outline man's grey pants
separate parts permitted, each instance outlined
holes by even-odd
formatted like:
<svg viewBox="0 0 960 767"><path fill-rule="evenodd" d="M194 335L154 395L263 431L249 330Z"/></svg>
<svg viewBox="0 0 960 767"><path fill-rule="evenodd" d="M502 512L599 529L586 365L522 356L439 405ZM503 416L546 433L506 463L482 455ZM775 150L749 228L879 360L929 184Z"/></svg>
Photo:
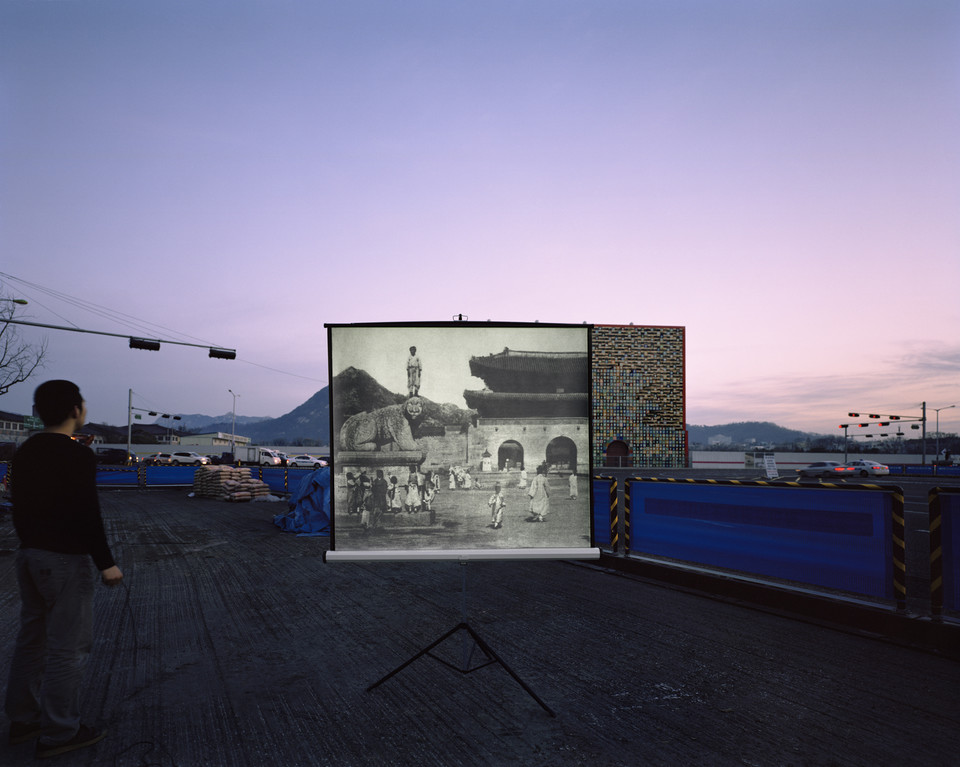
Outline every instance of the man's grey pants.
<svg viewBox="0 0 960 767"><path fill-rule="evenodd" d="M75 735L80 725L80 685L92 643L92 605L96 573L89 555L62 554L38 549L20 549L17 554L17 574L22 602L21 626L12 660L5 704L6 713L11 721L24 724L41 723L42 741L51 745L66 742Z"/></svg>

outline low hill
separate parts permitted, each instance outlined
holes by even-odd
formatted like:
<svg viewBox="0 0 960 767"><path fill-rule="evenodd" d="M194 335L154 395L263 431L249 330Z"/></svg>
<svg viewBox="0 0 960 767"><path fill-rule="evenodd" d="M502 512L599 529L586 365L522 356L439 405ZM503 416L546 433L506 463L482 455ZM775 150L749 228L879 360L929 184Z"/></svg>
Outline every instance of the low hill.
<svg viewBox="0 0 960 767"><path fill-rule="evenodd" d="M781 445L793 445L824 436L778 426L771 422L760 422L746 421L713 426L697 425L687 425L690 445L708 446L713 442L720 445L725 443L735 446L761 445L769 447Z"/></svg>

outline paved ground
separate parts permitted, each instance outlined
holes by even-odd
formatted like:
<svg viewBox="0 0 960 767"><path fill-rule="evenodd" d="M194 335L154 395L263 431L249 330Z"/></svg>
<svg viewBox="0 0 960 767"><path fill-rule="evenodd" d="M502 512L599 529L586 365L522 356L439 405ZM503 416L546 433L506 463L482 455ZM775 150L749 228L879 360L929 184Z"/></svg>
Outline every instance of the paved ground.
<svg viewBox="0 0 960 767"><path fill-rule="evenodd" d="M940 655L680 590L594 565L535 561L452 563L329 563L321 561L328 540L281 533L269 521L282 505L189 499L182 490L103 492L108 529L127 579L127 588L98 589L95 647L84 697L86 714L109 722L110 736L93 748L56 758L60 765L196 767L438 765L589 765L595 767L650 765L907 765L960 765L960 663ZM470 624L554 712L553 718L497 664L464 675L431 658L420 659L371 692L365 688L460 622L463 571ZM13 573L15 538L6 515L0 523L0 668L8 664L18 606ZM0 744L0 765L32 761L32 747ZM462 631L437 650L458 669Z"/></svg>

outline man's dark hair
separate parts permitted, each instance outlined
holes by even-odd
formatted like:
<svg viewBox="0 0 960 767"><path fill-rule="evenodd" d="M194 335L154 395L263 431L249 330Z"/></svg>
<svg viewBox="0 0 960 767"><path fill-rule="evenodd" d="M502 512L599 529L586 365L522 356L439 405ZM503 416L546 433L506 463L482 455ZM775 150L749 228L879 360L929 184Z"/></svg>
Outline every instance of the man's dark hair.
<svg viewBox="0 0 960 767"><path fill-rule="evenodd" d="M82 407L83 398L77 385L67 380L52 380L43 383L36 388L34 395L34 406L36 413L47 427L60 425L69 418L74 407Z"/></svg>

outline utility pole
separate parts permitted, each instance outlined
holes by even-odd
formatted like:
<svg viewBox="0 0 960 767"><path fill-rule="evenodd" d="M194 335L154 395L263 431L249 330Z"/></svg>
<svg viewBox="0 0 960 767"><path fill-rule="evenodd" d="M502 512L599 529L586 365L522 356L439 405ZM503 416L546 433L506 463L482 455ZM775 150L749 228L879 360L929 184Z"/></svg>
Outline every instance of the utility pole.
<svg viewBox="0 0 960 767"><path fill-rule="evenodd" d="M922 416L921 420L922 424L922 465L926 465L926 403L925 401L921 403L922 411Z"/></svg>

